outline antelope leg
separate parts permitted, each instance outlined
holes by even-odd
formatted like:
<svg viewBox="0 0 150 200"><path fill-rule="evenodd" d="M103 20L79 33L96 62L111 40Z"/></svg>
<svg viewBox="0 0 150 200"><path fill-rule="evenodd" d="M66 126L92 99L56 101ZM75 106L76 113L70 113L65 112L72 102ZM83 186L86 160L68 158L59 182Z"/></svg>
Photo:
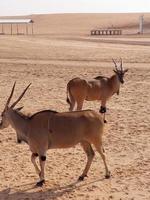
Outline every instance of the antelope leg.
<svg viewBox="0 0 150 200"><path fill-rule="evenodd" d="M84 180L84 177L86 177L91 165L93 159L95 154L92 148L91 144L90 144L87 142L82 142L81 144L83 148L83 149L85 152L87 156L87 162L84 170L82 174L79 178L78 180L80 181Z"/></svg>

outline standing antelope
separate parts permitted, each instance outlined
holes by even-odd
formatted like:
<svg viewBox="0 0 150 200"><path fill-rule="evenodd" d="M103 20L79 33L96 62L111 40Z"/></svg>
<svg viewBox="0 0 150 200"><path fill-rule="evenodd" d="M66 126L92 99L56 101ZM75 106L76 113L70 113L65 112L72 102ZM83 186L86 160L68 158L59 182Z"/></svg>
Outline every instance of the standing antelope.
<svg viewBox="0 0 150 200"><path fill-rule="evenodd" d="M79 180L83 180L85 176L86 177L92 162L94 155L92 144L94 145L96 149L100 154L103 160L105 167L106 172L105 177L108 178L111 176L106 163L102 145L102 137L103 133L104 123L100 115L95 112L91 110L78 111L74 112L68 112L60 113L53 111L49 110L45 110L36 113L29 117L23 114L13 107L21 100L21 99L29 87L29 84L17 100L10 106L9 105L11 99L13 95L15 84L14 84L10 95L8 99L3 112L2 113L2 120L0 124L0 129L7 128L9 124L16 130L18 141L24 141L28 144L30 149L32 153L31 160L40 179L36 186L42 186L45 181L44 174L44 169L46 158L46 153L48 149L61 148L68 148L80 143L87 156L87 162L84 170L82 174L79 178ZM40 170L36 162L35 158L39 156Z"/></svg>
<svg viewBox="0 0 150 200"><path fill-rule="evenodd" d="M113 61L115 65L115 69L113 70L115 74L114 74L110 77L99 76L94 78L93 80L88 81L84 79L78 78L78 77L73 79L68 82L67 87L67 101L70 106L69 110L72 111L74 108L76 102L77 104L77 110L81 110L82 109L84 100L91 101L96 100L100 100L101 102L101 106L99 111L100 113L104 113L104 122L106 122L105 117L106 107L106 103L108 99L116 93L119 95L120 85L121 82L123 84L124 82L123 77L124 79L124 75L128 70L129 69L123 70L122 64L122 60L121 58L120 69L119 68L113 58Z"/></svg>

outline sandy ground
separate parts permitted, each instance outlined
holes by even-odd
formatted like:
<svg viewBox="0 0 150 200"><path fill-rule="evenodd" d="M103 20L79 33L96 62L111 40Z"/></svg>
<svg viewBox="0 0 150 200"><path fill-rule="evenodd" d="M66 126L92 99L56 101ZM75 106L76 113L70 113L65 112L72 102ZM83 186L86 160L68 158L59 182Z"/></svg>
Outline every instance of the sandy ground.
<svg viewBox="0 0 150 200"><path fill-rule="evenodd" d="M36 188L35 183L38 179L33 166L30 160L30 152L27 144L17 144L15 131L10 127L0 131L0 200L44 200L57 199L64 200L68 199L79 200L106 200L110 199L119 200L150 200L150 139L149 135L150 129L150 94L149 90L150 84L150 46L144 44L150 42L150 37L135 37L107 38L92 38L87 36L79 35L72 37L65 36L57 37L50 35L41 35L37 36L0 36L0 111L2 111L14 81L17 81L16 89L12 103L25 87L31 82L32 86L19 104L24 106L23 112L28 113L34 113L43 109L52 109L62 112L68 110L68 106L66 102L66 84L72 78L78 76L86 78L92 78L99 75L111 76L113 67L112 58L118 59L122 57L124 64L124 68L130 68L125 78L125 83L121 89L120 96L113 96L107 105L108 109L107 117L108 122L105 128L104 143L107 159L112 175L110 180L104 179L104 167L99 154L96 154L87 179L82 182L77 182L78 177L82 172L87 158L79 145L74 148L66 149L49 150L47 155L46 172L46 185L42 188ZM99 111L100 102L85 102L84 107ZM126 40L126 44L121 42ZM132 44L137 41L136 45Z"/></svg>

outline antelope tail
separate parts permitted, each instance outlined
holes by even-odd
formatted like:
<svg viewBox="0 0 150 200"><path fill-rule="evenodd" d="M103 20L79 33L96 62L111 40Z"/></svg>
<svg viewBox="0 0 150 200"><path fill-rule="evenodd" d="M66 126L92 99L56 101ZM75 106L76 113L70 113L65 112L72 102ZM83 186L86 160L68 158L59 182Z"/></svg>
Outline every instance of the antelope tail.
<svg viewBox="0 0 150 200"><path fill-rule="evenodd" d="M66 101L70 106L71 104L71 102L69 98L70 95L69 84L67 84L67 96Z"/></svg>

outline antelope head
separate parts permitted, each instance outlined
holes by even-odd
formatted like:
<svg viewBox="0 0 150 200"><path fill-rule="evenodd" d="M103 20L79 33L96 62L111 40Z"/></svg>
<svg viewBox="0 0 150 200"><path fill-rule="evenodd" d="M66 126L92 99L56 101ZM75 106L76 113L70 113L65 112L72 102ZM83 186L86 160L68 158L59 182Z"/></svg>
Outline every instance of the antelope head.
<svg viewBox="0 0 150 200"><path fill-rule="evenodd" d="M3 129L8 127L10 123L11 118L11 114L15 111L18 111L22 109L23 107L16 108L16 109L14 108L17 104L22 98L27 90L31 84L28 85L24 90L17 100L11 105L9 105L14 92L15 87L16 83L17 82L15 82L12 88L11 93L9 97L10 98L8 98L3 111L1 114L0 130L1 129Z"/></svg>
<svg viewBox="0 0 150 200"><path fill-rule="evenodd" d="M127 69L124 70L122 64L122 60L120 57L120 64L119 68L115 61L116 60L112 59L114 64L115 64L115 69L113 70L118 77L119 81L123 84L124 82L124 78L123 80L125 73L129 70Z"/></svg>

